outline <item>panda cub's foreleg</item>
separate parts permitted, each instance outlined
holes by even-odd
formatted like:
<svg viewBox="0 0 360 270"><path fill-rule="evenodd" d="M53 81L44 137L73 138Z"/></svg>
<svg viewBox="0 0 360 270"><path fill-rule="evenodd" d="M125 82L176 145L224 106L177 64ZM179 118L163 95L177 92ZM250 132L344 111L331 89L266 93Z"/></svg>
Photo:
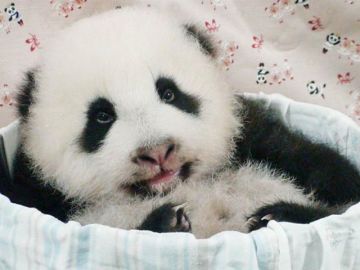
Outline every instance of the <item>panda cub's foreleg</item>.
<svg viewBox="0 0 360 270"><path fill-rule="evenodd" d="M360 201L360 173L356 167L345 157L325 144L313 141L298 131L291 130L281 121L281 117L277 111L267 107L265 102L243 98L241 101L243 107L240 115L244 118L244 124L241 135L237 140L234 158L235 159L234 166L250 161L264 163L274 170L287 175L293 178L295 183L298 187L303 188L306 194L313 194L315 199L330 206L341 205Z"/></svg>
<svg viewBox="0 0 360 270"><path fill-rule="evenodd" d="M275 203L266 205L256 210L248 219L247 224L248 233L266 226L270 220L290 222L301 224L307 224L335 213L340 212L320 205L301 204L293 202L280 201ZM191 232L191 223L182 204L177 206L171 203L167 203L159 207L149 214L141 225L136 229L141 230L147 230L160 233L173 232Z"/></svg>
<svg viewBox="0 0 360 270"><path fill-rule="evenodd" d="M317 205L306 205L290 202L280 201L275 203L266 205L258 209L254 214L249 217L248 222L248 227L249 231L260 229L262 227L266 227L270 220L290 222L302 224L307 224L316 220L323 218L332 214L336 213L336 211L323 206Z"/></svg>

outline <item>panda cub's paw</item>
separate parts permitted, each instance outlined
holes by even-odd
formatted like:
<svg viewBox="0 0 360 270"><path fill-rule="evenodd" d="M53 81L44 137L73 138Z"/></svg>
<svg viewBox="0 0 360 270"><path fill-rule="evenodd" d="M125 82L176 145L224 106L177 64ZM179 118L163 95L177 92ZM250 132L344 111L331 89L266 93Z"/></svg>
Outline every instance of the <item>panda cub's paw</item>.
<svg viewBox="0 0 360 270"><path fill-rule="evenodd" d="M304 224L309 223L327 216L333 214L334 211L326 207L315 204L309 204L307 205L288 202L281 201L273 204L266 205L257 210L253 215L251 215L247 222L247 226L250 231L256 230L266 226L270 220L283 221Z"/></svg>
<svg viewBox="0 0 360 270"><path fill-rule="evenodd" d="M137 229L144 230L149 230L155 232L163 233L168 232L191 232L191 224L189 219L185 212L185 204L180 205L176 205L171 203L167 203L154 210L147 216L145 220Z"/></svg>
<svg viewBox="0 0 360 270"><path fill-rule="evenodd" d="M270 214L263 216L263 217L255 215L250 217L247 221L246 224L247 227L249 232L259 229L263 227L266 227L269 221L274 219L272 214Z"/></svg>

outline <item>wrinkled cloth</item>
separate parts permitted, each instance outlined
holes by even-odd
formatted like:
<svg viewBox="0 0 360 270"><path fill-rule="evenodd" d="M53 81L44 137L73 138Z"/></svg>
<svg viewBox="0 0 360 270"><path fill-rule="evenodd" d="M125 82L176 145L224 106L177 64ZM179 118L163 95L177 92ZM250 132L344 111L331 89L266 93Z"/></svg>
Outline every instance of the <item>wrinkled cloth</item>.
<svg viewBox="0 0 360 270"><path fill-rule="evenodd" d="M360 204L349 209L345 214L338 216L331 216L308 225L301 225L271 221L267 227L246 235L238 232L224 232L204 240L196 240L192 234L182 233L159 234L146 231L127 231L99 225L92 225L82 226L76 222L70 222L65 224L50 216L41 214L39 211L10 203L6 197L0 195L0 269L22 270L29 269L160 269L168 270L189 269L222 269L273 270L277 269L292 270L358 270L360 265Z"/></svg>

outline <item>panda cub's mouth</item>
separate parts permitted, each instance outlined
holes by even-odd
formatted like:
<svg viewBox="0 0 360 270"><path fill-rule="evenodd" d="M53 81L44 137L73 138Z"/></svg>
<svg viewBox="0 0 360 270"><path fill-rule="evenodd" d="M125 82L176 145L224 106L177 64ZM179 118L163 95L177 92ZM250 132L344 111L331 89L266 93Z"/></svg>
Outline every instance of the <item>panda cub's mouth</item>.
<svg viewBox="0 0 360 270"><path fill-rule="evenodd" d="M192 162L186 162L177 170L162 170L157 174L151 178L139 181L126 187L127 189L133 195L145 197L159 195L165 195L173 189L178 183L186 180L191 174Z"/></svg>
<svg viewBox="0 0 360 270"><path fill-rule="evenodd" d="M174 178L178 176L180 172L180 170L175 171L171 170L166 170L168 171L162 171L153 177L147 180L145 180L147 184L151 187L154 187L158 185L164 184L170 181Z"/></svg>

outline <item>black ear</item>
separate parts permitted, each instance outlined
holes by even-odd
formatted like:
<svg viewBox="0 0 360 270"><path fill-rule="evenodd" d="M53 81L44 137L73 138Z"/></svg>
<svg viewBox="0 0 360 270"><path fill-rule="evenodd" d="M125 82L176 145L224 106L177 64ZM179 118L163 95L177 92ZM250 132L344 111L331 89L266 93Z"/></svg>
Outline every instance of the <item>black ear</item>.
<svg viewBox="0 0 360 270"><path fill-rule="evenodd" d="M14 6L15 6L15 3L12 3L9 5Z"/></svg>
<svg viewBox="0 0 360 270"><path fill-rule="evenodd" d="M16 97L18 115L22 120L26 120L29 114L29 111L30 107L34 102L34 93L36 90L36 79L35 81L36 71L34 70L33 70L26 72L23 84L19 87L19 91Z"/></svg>
<svg viewBox="0 0 360 270"><path fill-rule="evenodd" d="M5 8L4 11L7 12L7 8Z"/></svg>
<svg viewBox="0 0 360 270"><path fill-rule="evenodd" d="M201 31L194 25L188 24L190 25L185 25L186 33L188 35L195 39L198 42L204 53L213 57L217 56L216 55L216 48L213 43L211 39L205 32Z"/></svg>

